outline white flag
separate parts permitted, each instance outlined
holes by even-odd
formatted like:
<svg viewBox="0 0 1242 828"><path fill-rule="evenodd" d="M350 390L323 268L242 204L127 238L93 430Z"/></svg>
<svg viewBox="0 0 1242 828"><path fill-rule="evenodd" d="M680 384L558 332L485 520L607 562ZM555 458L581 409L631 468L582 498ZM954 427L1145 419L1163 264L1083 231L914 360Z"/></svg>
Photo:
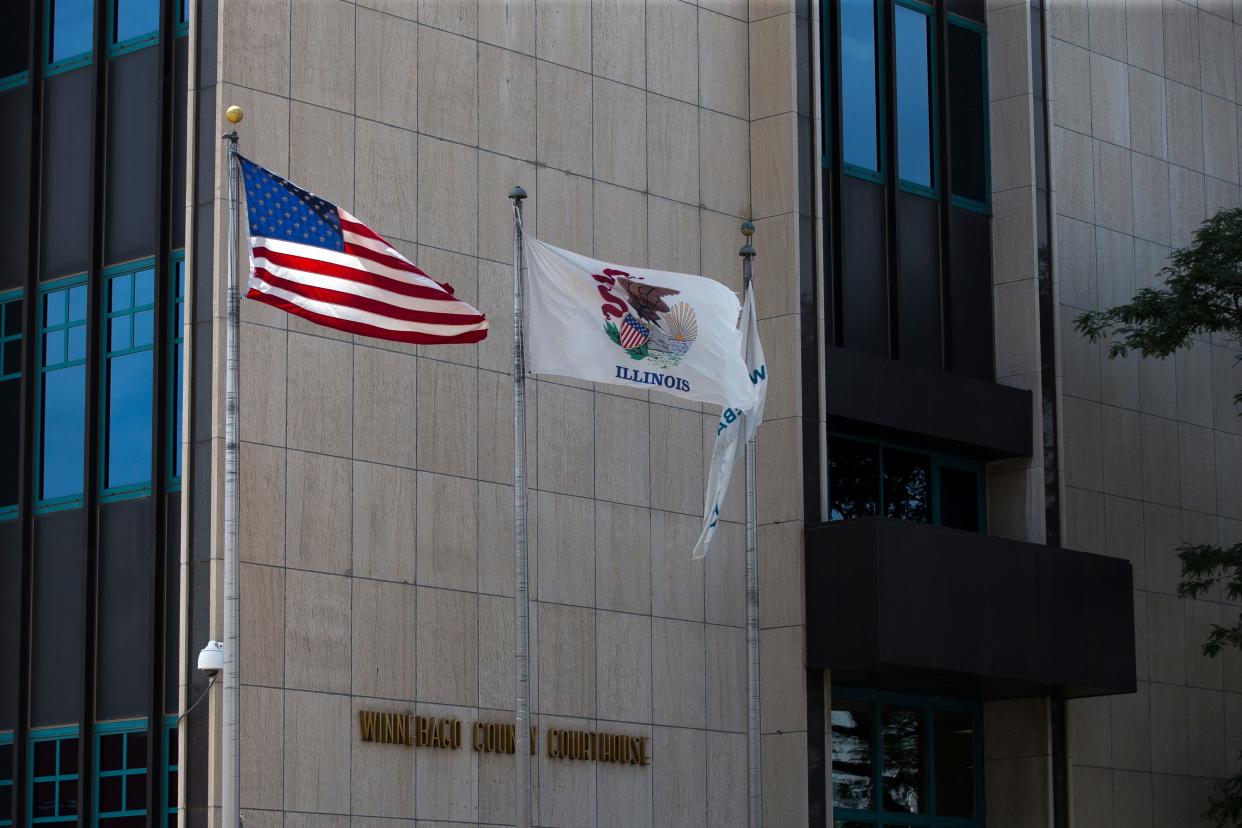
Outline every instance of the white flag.
<svg viewBox="0 0 1242 828"><path fill-rule="evenodd" d="M526 347L527 363L530 372L664 391L677 397L749 410L757 394L742 358L738 299L727 287L706 277L607 264L526 237L528 314Z"/></svg>
<svg viewBox="0 0 1242 828"><path fill-rule="evenodd" d="M750 411L741 406L726 406L717 428L706 491L704 525L692 555L694 559L704 558L713 538L724 502L739 444L751 438L761 423L767 384L766 365L758 332L753 285L747 288L741 319L742 339L741 349L756 396Z"/></svg>

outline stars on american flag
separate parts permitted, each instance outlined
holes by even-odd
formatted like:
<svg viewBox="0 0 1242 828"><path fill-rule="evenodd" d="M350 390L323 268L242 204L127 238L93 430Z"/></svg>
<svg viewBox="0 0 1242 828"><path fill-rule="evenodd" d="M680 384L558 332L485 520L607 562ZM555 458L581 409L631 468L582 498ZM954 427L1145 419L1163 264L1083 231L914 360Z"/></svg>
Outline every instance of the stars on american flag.
<svg viewBox="0 0 1242 828"><path fill-rule="evenodd" d="M311 244L333 250L342 251L344 247L339 214L333 204L307 191L243 158L241 162L245 173L246 197L252 234Z"/></svg>

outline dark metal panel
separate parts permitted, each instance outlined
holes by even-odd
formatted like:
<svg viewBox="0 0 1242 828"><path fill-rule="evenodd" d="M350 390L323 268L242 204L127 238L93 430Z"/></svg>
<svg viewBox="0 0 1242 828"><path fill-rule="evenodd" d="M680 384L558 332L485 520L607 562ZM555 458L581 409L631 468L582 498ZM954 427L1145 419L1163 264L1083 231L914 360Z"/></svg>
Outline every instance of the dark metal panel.
<svg viewBox="0 0 1242 828"><path fill-rule="evenodd" d="M34 529L35 545L32 621L30 725L36 727L78 722L81 710L83 678L84 626L83 608L85 604L87 527L84 509L75 509L37 516Z"/></svg>
<svg viewBox="0 0 1242 828"><path fill-rule="evenodd" d="M90 270L91 260L92 183L93 177L92 102L97 68L91 66L49 77L44 82L44 105L43 182L40 249L42 279L49 279Z"/></svg>
<svg viewBox="0 0 1242 828"><path fill-rule="evenodd" d="M994 378L991 269L990 217L963 208L951 208L950 213L951 233L950 262L949 321L951 345L948 362L949 370L987 380Z"/></svg>
<svg viewBox="0 0 1242 828"><path fill-rule="evenodd" d="M30 11L31 0L7 0L3 6L4 21L0 28L0 77L5 77L29 70L30 66L28 33L30 20ZM26 121L4 121L5 124L22 124Z"/></svg>
<svg viewBox="0 0 1242 828"><path fill-rule="evenodd" d="M170 204L172 208L171 223L171 247L176 250L185 246L186 169L187 135L187 80L188 38L182 37L176 39L174 46L174 59L172 109L172 149L171 171L172 175Z"/></svg>
<svg viewBox="0 0 1242 828"><path fill-rule="evenodd" d="M159 200L157 188L160 133L157 102L160 90L160 49L146 48L115 58L109 61L105 199L104 260L106 266L156 254Z"/></svg>
<svg viewBox="0 0 1242 828"><path fill-rule="evenodd" d="M981 24L986 24L986 5L985 0L947 0L946 9L950 13L969 18Z"/></svg>
<svg viewBox="0 0 1242 828"><path fill-rule="evenodd" d="M28 268L31 158L30 153L30 130L17 127L30 123L32 86L28 83L0 94L0 123L10 126L0 130L0 249L4 249L4 255L0 257L0 291L24 286ZM1 33L6 27L0 26Z"/></svg>
<svg viewBox="0 0 1242 828"><path fill-rule="evenodd" d="M21 542L20 523L15 520L0 522L0 731L10 731L15 729L19 716L20 653L22 625L21 611L22 607L21 594L22 581L20 548ZM0 819L6 818L7 814L0 812Z"/></svg>
<svg viewBox="0 0 1242 828"><path fill-rule="evenodd" d="M889 329L885 192L882 186L847 175L841 177L842 223L841 252L841 316L843 324L843 345L848 348L884 355L889 354Z"/></svg>
<svg viewBox="0 0 1242 828"><path fill-rule="evenodd" d="M943 367L940 325L940 231L939 204L935 201L905 192L897 192L898 354L903 361L937 369Z"/></svg>
<svg viewBox="0 0 1242 828"><path fill-rule="evenodd" d="M149 703L150 648L146 643L152 640L151 618L153 597L150 592L156 547L153 500L151 496L101 505L100 510L100 537L98 563L96 718L101 721L146 716Z"/></svg>

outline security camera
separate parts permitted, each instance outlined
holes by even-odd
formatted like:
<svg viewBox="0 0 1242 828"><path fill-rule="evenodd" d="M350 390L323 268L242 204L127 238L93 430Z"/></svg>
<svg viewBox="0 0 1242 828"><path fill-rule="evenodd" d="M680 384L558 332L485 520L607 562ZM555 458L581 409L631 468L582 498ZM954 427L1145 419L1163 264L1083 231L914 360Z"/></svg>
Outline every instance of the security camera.
<svg viewBox="0 0 1242 828"><path fill-rule="evenodd" d="M201 650L198 656L197 666L200 671L210 678L215 677L224 666L224 656L221 642L212 640Z"/></svg>

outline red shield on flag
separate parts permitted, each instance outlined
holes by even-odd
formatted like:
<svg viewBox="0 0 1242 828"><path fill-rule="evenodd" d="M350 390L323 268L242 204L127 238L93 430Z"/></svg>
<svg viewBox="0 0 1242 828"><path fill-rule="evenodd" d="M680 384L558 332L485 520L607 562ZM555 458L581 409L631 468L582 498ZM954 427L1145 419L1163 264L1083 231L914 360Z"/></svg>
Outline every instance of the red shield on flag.
<svg viewBox="0 0 1242 828"><path fill-rule="evenodd" d="M621 346L627 350L641 347L648 341L650 334L650 329L631 315L627 314L622 323L619 333Z"/></svg>

